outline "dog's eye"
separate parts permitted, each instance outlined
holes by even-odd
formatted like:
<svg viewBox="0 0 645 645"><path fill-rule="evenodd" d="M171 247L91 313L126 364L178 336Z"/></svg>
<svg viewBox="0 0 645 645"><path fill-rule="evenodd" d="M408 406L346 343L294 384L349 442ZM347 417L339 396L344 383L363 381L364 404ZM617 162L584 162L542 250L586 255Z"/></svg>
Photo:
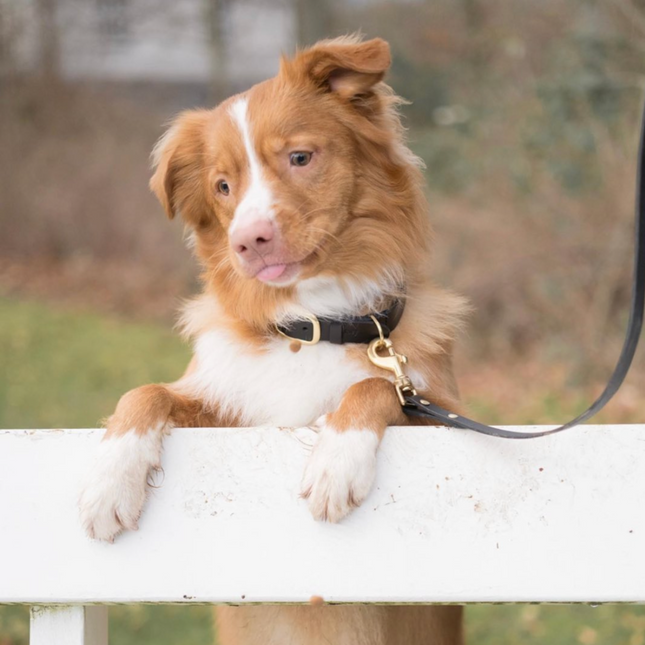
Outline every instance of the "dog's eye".
<svg viewBox="0 0 645 645"><path fill-rule="evenodd" d="M230 188L228 182L224 180L222 180L218 182L217 186L217 190L224 195L229 195L230 191Z"/></svg>
<svg viewBox="0 0 645 645"><path fill-rule="evenodd" d="M308 165L311 160L312 153L303 151L297 151L290 154L290 162L292 166L296 166L300 167Z"/></svg>

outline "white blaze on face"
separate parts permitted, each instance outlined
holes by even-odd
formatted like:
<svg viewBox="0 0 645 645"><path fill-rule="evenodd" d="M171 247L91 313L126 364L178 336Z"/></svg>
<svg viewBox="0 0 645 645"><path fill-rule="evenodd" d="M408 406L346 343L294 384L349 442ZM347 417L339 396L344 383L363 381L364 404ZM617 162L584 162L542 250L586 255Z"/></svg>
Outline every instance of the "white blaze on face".
<svg viewBox="0 0 645 645"><path fill-rule="evenodd" d="M274 215L272 205L274 200L269 187L263 177L261 165L256 153L251 136L248 119L248 98L239 98L229 109L229 114L238 127L241 133L248 162L249 176L249 181L246 192L235 210L234 218L229 228L229 234L238 228L247 226L258 220L273 219Z"/></svg>

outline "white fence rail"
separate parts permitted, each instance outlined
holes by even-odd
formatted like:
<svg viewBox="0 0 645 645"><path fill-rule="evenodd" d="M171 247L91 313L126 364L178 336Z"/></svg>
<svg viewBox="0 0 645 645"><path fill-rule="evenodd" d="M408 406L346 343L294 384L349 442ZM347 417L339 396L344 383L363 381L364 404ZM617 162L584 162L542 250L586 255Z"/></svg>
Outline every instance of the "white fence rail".
<svg viewBox="0 0 645 645"><path fill-rule="evenodd" d="M299 478L316 433L307 429L177 429L166 439L163 466L136 533L122 535L113 545L90 541L83 533L76 514L78 483L103 432L99 430L0 430L0 603L32 604L31 645L106 645L107 609L82 605L113 603L216 603L307 602L315 595L329 602L454 603L489 602L645 602L645 426L588 426L552 437L523 441L508 441L445 428L390 428L380 449L376 487L362 506L338 526L314 522L298 493Z"/></svg>

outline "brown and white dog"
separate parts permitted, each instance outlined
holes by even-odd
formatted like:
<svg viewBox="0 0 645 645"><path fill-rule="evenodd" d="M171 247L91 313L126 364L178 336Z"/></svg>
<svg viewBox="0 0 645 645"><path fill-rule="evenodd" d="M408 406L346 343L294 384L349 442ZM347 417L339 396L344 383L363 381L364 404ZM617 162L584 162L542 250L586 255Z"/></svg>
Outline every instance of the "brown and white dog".
<svg viewBox="0 0 645 645"><path fill-rule="evenodd" d="M431 233L419 161L406 146L397 110L400 101L382 80L390 64L390 49L385 41L348 37L322 42L281 63L279 74L210 110L189 111L180 115L155 148L152 187L170 218L181 212L204 270L204 292L185 309L182 325L194 344L194 356L185 374L176 383L146 385L125 394L108 422L98 462L80 497L80 513L89 536L111 542L122 530L135 529L146 498L148 474L159 465L164 433L173 427L218 426L318 426L320 434L302 478L302 493L315 520L339 521L366 498L374 481L377 449L387 425L410 423L402 411L389 375L370 364L364 344L299 344L277 333L276 324L313 316L337 319L383 311L398 300L406 300L404 313L391 337L398 351L409 356L409 373L422 395L446 408L457 408L457 392L451 368L452 341L465 304L461 299L436 288L428 279ZM460 609L453 607L227 607L218 612L221 645L264 645L288 643L367 645L454 645L461 642Z"/></svg>

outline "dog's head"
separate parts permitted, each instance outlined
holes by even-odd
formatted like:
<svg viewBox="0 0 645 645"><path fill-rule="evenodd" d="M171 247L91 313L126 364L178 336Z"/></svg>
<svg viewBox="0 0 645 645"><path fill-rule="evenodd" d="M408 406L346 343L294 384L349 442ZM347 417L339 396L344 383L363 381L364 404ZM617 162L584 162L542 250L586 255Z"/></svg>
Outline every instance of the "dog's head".
<svg viewBox="0 0 645 645"><path fill-rule="evenodd" d="M180 212L195 238L197 252L206 268L206 279L216 287L224 283L227 291L252 297L275 299L268 292L293 293L295 284L316 276L338 276L374 280L382 274L404 276L407 266L424 246L427 231L419 175L413 155L405 147L396 110L399 100L381 80L390 64L389 45L384 41L348 37L322 42L282 62L279 74L208 111L192 111L181 114L154 150L156 170L150 184L171 218Z"/></svg>

